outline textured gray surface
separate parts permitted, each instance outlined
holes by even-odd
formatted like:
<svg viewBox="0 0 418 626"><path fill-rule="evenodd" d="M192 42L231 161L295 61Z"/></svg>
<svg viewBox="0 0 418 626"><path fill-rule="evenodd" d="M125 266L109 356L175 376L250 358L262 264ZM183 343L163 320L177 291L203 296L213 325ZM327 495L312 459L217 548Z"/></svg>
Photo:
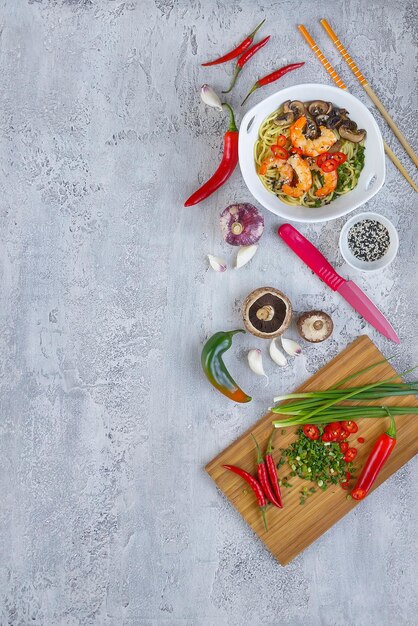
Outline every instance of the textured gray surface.
<svg viewBox="0 0 418 626"><path fill-rule="evenodd" d="M305 81L328 82L328 78L294 27L301 20L309 27L355 94L367 101L315 20L331 17L380 96L410 139L416 138L417 2L332 2L193 2L168 0L0 0L1 241L0 602L1 625L227 625L256 624L354 626L417 624L417 464L414 460L285 569L278 566L204 473L201 467L264 412L274 392L294 387L361 332L367 332L387 355L395 350L326 289L276 240L277 218L265 214L267 230L256 258L244 269L219 276L207 268L206 252L232 258L234 252L222 243L216 216L227 203L250 199L237 170L222 190L200 207L184 210L181 202L217 165L224 119L198 102L198 86L206 81L221 89L228 83L231 67L201 69L198 63L216 55L267 16L271 42L242 76L233 100L237 104L255 77L285 63L306 58L306 67L281 81L282 87ZM269 283L288 293L297 311L322 306L333 314L336 329L332 340L324 346L308 347L296 365L280 373L265 359L271 378L268 388L249 374L244 357L249 346L266 346L248 335L237 340L230 358L238 379L257 399L244 408L230 404L206 384L197 361L202 340L215 331L239 325L241 301L251 289ZM394 361L399 369L417 362L416 196L389 161L386 186L368 206L390 217L400 229L401 249L395 264L376 277L360 276L343 265L337 251L337 237L344 220L302 229L389 314L403 341ZM379 117L385 137L412 173L413 167ZM277 89L273 85L252 98L253 103Z"/></svg>

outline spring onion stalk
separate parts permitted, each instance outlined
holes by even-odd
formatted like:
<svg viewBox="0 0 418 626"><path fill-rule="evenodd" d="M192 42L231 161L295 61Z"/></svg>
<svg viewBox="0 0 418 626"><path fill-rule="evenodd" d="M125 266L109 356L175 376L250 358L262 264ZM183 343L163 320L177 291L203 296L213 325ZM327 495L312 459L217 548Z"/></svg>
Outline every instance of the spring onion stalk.
<svg viewBox="0 0 418 626"><path fill-rule="evenodd" d="M394 406L386 407L387 406L375 407L370 406L366 407L359 407L360 411L353 411L354 407L350 407L347 412L346 407L334 407L333 411L313 417L293 417L273 421L274 428L283 428L302 425L306 423L313 424L323 424L338 421L353 420L366 418L378 418L387 417L389 409L394 416L399 415L407 415L411 414L418 415L418 407L398 407Z"/></svg>

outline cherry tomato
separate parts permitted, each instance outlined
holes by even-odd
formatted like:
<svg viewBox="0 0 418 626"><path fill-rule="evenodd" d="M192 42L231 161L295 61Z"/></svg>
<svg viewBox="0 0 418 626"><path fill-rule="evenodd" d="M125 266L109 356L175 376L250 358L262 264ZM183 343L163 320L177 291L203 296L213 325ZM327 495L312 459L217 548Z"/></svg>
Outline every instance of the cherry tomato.
<svg viewBox="0 0 418 626"><path fill-rule="evenodd" d="M345 481L341 483L341 487L345 490L347 490L351 487L349 487L349 482L347 481Z"/></svg>
<svg viewBox="0 0 418 626"><path fill-rule="evenodd" d="M361 444L365 442L365 439L363 437L359 437L357 440L359 444L360 443Z"/></svg>
<svg viewBox="0 0 418 626"><path fill-rule="evenodd" d="M328 173L334 171L338 168L338 164L335 160L330 158L323 162L321 166L320 166L322 170L326 173Z"/></svg>
<svg viewBox="0 0 418 626"><path fill-rule="evenodd" d="M325 431L329 433L330 437L330 441L337 442L339 439L341 431L341 427L339 422L334 422L330 424L329 424L325 427Z"/></svg>
<svg viewBox="0 0 418 626"><path fill-rule="evenodd" d="M324 432L321 438L323 442L329 442L331 441L330 434L328 432Z"/></svg>
<svg viewBox="0 0 418 626"><path fill-rule="evenodd" d="M285 146L287 142L287 137L284 135L280 135L277 137L276 144L281 147L285 147Z"/></svg>
<svg viewBox="0 0 418 626"><path fill-rule="evenodd" d="M342 427L350 433L356 433L358 430L358 426L356 422L349 420L347 421L343 421L342 423Z"/></svg>
<svg viewBox="0 0 418 626"><path fill-rule="evenodd" d="M272 145L271 148L272 151L275 156L281 159L286 160L289 158L289 153L284 147L277 145Z"/></svg>
<svg viewBox="0 0 418 626"><path fill-rule="evenodd" d="M344 459L347 463L352 462L355 458L357 455L357 449L353 448L349 448L345 454Z"/></svg>
<svg viewBox="0 0 418 626"><path fill-rule="evenodd" d="M308 439L315 440L319 439L320 433L319 428L315 425L313 425L307 424L303 426L303 431L305 435Z"/></svg>
<svg viewBox="0 0 418 626"><path fill-rule="evenodd" d="M337 161L338 165L338 166L344 163L347 159L347 155L342 152L334 152L336 153L332 153L332 158Z"/></svg>
<svg viewBox="0 0 418 626"><path fill-rule="evenodd" d="M349 448L349 444L347 442L343 442L339 444L340 451L344 454L345 454Z"/></svg>
<svg viewBox="0 0 418 626"><path fill-rule="evenodd" d="M292 147L290 150L291 153L295 154L299 154L301 156L303 155L303 151L300 148L296 147Z"/></svg>
<svg viewBox="0 0 418 626"><path fill-rule="evenodd" d="M342 441L348 438L350 434L346 429L342 427L341 430L339 438L340 438L340 441Z"/></svg>

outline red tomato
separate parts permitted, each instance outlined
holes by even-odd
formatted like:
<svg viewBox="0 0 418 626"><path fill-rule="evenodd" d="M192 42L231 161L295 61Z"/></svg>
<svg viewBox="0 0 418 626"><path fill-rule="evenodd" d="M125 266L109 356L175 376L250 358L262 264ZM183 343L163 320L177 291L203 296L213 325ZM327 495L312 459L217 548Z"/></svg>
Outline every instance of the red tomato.
<svg viewBox="0 0 418 626"><path fill-rule="evenodd" d="M361 444L365 442L365 439L363 437L360 437L356 440Z"/></svg>
<svg viewBox="0 0 418 626"><path fill-rule="evenodd" d="M280 135L277 137L276 144L281 147L285 147L285 146L287 142L287 137L284 135Z"/></svg>
<svg viewBox="0 0 418 626"><path fill-rule="evenodd" d="M341 483L341 487L345 490L347 490L351 487L349 487L349 482L347 481Z"/></svg>
<svg viewBox="0 0 418 626"><path fill-rule="evenodd" d="M344 454L345 454L349 448L349 444L347 442L343 442L339 444L340 451Z"/></svg>
<svg viewBox="0 0 418 626"><path fill-rule="evenodd" d="M342 427L350 433L356 433L358 430L358 425L353 421L349 420L347 421L343 421L342 423Z"/></svg>
<svg viewBox="0 0 418 626"><path fill-rule="evenodd" d="M303 426L303 431L305 435L308 439L315 440L319 439L320 433L319 428L315 425L313 425L307 424Z"/></svg>
<svg viewBox="0 0 418 626"><path fill-rule="evenodd" d="M356 448L349 448L345 454L344 459L347 463L352 462L355 458L357 456L357 452L358 452Z"/></svg>
<svg viewBox="0 0 418 626"><path fill-rule="evenodd" d="M323 442L329 442L331 441L330 434L328 432L324 432L321 439L322 439Z"/></svg>
<svg viewBox="0 0 418 626"><path fill-rule="evenodd" d="M272 145L271 148L272 151L275 156L281 159L286 160L289 158L289 152L283 147L279 145Z"/></svg>

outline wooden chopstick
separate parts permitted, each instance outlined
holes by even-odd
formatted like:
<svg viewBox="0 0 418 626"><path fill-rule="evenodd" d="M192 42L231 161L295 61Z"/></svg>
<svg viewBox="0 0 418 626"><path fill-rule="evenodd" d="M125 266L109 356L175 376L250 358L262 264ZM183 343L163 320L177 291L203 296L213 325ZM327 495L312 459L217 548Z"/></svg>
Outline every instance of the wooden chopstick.
<svg viewBox="0 0 418 626"><path fill-rule="evenodd" d="M298 25L298 29L322 64L339 88L346 90L347 88L345 84L319 48L316 43L303 25ZM418 188L417 186L399 160L388 145L384 141L384 148L386 153L390 159L414 190L418 193Z"/></svg>
<svg viewBox="0 0 418 626"><path fill-rule="evenodd" d="M322 19L319 21L335 46L349 66L351 70L358 80L365 91L376 106L413 162L418 168L418 157L409 143L403 134L397 126L380 100L354 62L329 24L326 19Z"/></svg>

